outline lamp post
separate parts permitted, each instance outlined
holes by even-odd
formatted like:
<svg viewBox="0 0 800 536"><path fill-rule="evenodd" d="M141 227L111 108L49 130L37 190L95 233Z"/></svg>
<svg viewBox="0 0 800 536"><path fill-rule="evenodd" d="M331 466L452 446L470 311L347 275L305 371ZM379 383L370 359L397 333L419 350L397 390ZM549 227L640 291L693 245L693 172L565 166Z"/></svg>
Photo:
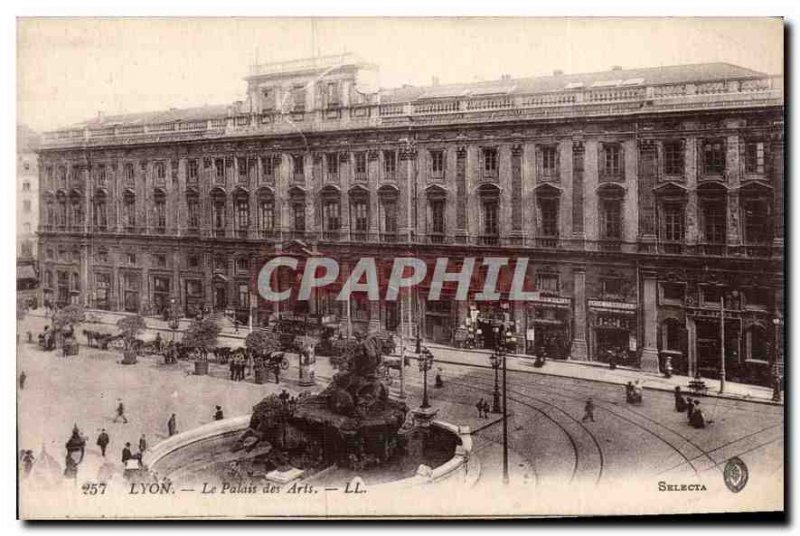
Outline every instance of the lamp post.
<svg viewBox="0 0 800 536"><path fill-rule="evenodd" d="M174 296L170 300L170 320L169 327L172 331L172 343L175 344L175 338L176 332L179 326L176 308L177 300Z"/></svg>
<svg viewBox="0 0 800 536"><path fill-rule="evenodd" d="M773 357L773 391L772 400L776 402L781 402L781 380L779 366L779 361L782 350L780 332L782 321L782 319L779 312L773 319L773 323L775 327L775 339Z"/></svg>
<svg viewBox="0 0 800 536"><path fill-rule="evenodd" d="M508 425L507 402L507 350L511 348L511 343L514 337L514 334L510 326L501 332L502 337L499 341L500 356L502 357L503 373L503 399L502 403L503 413L503 480L504 484L509 484L508 449Z"/></svg>
<svg viewBox="0 0 800 536"><path fill-rule="evenodd" d="M430 408L427 386L427 373L432 367L434 357L430 350L426 347L423 347L418 359L419 369L423 374L423 398L421 406L422 409L426 409Z"/></svg>
<svg viewBox="0 0 800 536"><path fill-rule="evenodd" d="M282 404L282 444L282 448L286 449L286 430L289 416L294 413L294 411L297 401L295 397L290 395L284 388L278 396Z"/></svg>
<svg viewBox="0 0 800 536"><path fill-rule="evenodd" d="M77 478L78 465L82 462L85 452L85 440L81 435L76 423L72 429L72 434L65 446L66 450L66 467L64 473L65 477L75 479Z"/></svg>
<svg viewBox="0 0 800 536"><path fill-rule="evenodd" d="M491 365L494 370L494 387L493 396L492 413L501 413L500 404L500 394L498 374L502 359L501 351L496 347L495 351L490 356L490 361Z"/></svg>

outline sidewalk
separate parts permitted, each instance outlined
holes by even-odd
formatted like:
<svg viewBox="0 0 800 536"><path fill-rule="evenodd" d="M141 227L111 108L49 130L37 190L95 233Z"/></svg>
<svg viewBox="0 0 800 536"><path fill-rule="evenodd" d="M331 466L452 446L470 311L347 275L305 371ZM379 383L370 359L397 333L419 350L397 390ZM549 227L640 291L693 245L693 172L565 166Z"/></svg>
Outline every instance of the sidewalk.
<svg viewBox="0 0 800 536"><path fill-rule="evenodd" d="M533 357L513 354L507 356L507 368L512 371L563 377L621 385L638 380L643 384L645 388L673 392L677 385L685 392L689 392L688 386L690 378L686 376L674 375L667 380L662 374L642 371L637 369L618 367L613 371L605 364L590 362L548 360L543 368L533 368ZM771 388L727 381L724 394L719 393L719 380L705 378L705 382L708 387L705 396L778 405L783 405L782 401L778 403L772 401L773 392ZM463 364L490 368L489 357L492 352L487 350L457 349L433 343L425 343L431 349L438 361L457 364Z"/></svg>
<svg viewBox="0 0 800 536"><path fill-rule="evenodd" d="M609 370L608 365L595 362L548 360L543 368L533 368L533 357L516 354L509 354L507 363L508 369L512 371L563 377L620 385L639 380L645 388L673 392L676 386L687 392L690 378L686 376L674 375L668 379L658 373L653 373L625 367L619 367L615 370ZM726 393L719 394L719 380L704 379L708 389L705 396L778 405L783 405L783 401L777 403L772 400L773 392L771 388L726 381ZM434 351L435 360L446 363L490 368L489 357L492 351L475 349L458 349L426 341L425 346ZM125 313L91 310L87 310L87 315L97 318L100 324L112 327L115 334L117 320L130 315ZM242 326L237 334L232 327L223 327L220 337L234 340L233 346L244 346L244 340L249 332L247 326ZM155 317L145 317L148 329L172 333L167 322ZM192 321L183 318L179 323L178 331L184 331ZM29 313L34 316L44 316L43 308ZM142 334L147 341L155 336L151 334Z"/></svg>

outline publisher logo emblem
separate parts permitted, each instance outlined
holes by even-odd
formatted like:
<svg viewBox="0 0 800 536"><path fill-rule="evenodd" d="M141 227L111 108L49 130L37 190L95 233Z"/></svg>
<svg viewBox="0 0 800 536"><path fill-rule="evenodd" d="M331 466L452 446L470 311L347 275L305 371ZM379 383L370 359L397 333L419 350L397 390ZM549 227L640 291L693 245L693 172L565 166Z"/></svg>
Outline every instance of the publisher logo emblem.
<svg viewBox="0 0 800 536"><path fill-rule="evenodd" d="M743 461L739 457L735 457L728 460L724 469L723 474L724 481L726 485L732 492L737 493L741 491L746 485L748 480L749 474L747 467Z"/></svg>

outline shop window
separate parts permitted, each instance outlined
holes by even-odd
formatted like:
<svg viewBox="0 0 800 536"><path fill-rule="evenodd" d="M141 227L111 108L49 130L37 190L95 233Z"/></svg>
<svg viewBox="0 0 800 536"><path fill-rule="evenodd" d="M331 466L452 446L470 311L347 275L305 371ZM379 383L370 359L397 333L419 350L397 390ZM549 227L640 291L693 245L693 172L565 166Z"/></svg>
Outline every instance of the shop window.
<svg viewBox="0 0 800 536"><path fill-rule="evenodd" d="M769 361L769 340L764 329L754 326L746 331L745 336L745 344L746 360L751 361L763 362L765 363Z"/></svg>

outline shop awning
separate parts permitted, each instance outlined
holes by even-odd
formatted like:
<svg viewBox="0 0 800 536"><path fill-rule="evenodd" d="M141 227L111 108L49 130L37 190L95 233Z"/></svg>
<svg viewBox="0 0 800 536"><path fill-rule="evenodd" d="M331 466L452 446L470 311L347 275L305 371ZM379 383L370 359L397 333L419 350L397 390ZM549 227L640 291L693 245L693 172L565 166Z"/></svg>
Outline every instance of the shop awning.
<svg viewBox="0 0 800 536"><path fill-rule="evenodd" d="M17 280L23 280L28 279L37 280L38 278L33 266L31 265L22 265L17 267Z"/></svg>

